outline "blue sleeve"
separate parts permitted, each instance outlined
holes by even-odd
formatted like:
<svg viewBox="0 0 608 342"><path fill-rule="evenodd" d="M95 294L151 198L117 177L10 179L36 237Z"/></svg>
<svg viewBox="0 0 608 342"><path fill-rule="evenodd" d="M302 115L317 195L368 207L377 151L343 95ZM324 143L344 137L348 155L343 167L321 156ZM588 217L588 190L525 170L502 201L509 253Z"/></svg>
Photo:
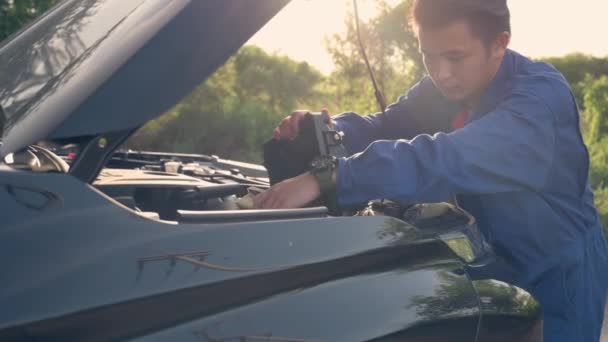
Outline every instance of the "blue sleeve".
<svg viewBox="0 0 608 342"><path fill-rule="evenodd" d="M412 137L418 134L421 128L416 124L415 120L411 120L413 115L420 113L422 109L426 107L424 103L434 102L428 98L438 97L434 86L428 77L422 80L411 88L406 95L400 97L397 101L386 108L385 113L378 113L362 116L352 112L343 113L333 117L335 127L339 130L345 133L344 145L350 155L363 151L371 142L381 139L395 139L407 137Z"/></svg>
<svg viewBox="0 0 608 342"><path fill-rule="evenodd" d="M405 203L435 202L444 201L457 194L478 194L516 191L524 189L538 190L542 188L548 176L555 148L555 119L547 103L529 88L514 90L511 96L495 109L461 129L448 134L420 135L411 140L376 141L363 151L339 162L337 179L338 199L341 205L361 204L373 199L386 198Z"/></svg>

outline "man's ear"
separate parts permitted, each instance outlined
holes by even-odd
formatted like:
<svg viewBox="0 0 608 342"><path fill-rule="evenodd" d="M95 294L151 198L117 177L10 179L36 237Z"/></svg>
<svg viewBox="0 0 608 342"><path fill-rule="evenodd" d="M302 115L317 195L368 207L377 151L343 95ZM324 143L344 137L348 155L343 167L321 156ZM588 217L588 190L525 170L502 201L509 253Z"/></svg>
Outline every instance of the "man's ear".
<svg viewBox="0 0 608 342"><path fill-rule="evenodd" d="M510 33L505 31L505 32L500 33L496 39L494 41L492 45L492 57L496 59L502 59L510 42L511 35Z"/></svg>

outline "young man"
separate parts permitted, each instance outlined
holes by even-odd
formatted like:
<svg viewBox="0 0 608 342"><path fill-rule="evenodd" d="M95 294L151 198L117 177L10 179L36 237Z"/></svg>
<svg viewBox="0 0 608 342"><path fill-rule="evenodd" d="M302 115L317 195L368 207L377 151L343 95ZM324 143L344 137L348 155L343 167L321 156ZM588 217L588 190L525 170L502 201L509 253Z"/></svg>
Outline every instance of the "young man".
<svg viewBox="0 0 608 342"><path fill-rule="evenodd" d="M333 118L335 128L345 132L345 144L351 157L337 160L330 182L318 180L317 172L307 173L278 184L254 200L259 208L301 207L315 199L328 187L334 186L341 205L360 204L372 199L387 198L404 202L441 202L457 196L459 205L475 216L482 231L504 263L504 268L491 277L517 285L531 292L541 303L544 313L544 335L546 341L599 341L606 293L608 286L608 254L588 182L589 158L579 130L579 114L569 86L561 74L550 65L533 62L507 48L510 38L510 16L505 0L416 0L413 5L412 18L428 75L384 112L367 116L345 113ZM284 119L274 133L276 139L289 139L297 134L297 126L304 113L299 111Z"/></svg>

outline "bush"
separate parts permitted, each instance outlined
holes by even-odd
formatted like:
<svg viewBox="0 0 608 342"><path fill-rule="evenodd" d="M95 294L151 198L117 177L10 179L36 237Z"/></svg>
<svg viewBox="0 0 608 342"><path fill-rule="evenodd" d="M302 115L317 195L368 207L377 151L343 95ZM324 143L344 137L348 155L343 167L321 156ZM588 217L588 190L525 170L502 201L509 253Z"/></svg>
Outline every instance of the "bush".
<svg viewBox="0 0 608 342"><path fill-rule="evenodd" d="M590 157L590 180L595 193L595 204L603 224L605 232L608 232L608 77L604 76L587 82L587 86L584 90L584 99L586 111L585 116L585 121L589 124L585 135L586 141L588 145Z"/></svg>
<svg viewBox="0 0 608 342"><path fill-rule="evenodd" d="M608 236L608 187L604 187L602 188L597 188L595 191L595 204L599 215L602 222L605 236Z"/></svg>

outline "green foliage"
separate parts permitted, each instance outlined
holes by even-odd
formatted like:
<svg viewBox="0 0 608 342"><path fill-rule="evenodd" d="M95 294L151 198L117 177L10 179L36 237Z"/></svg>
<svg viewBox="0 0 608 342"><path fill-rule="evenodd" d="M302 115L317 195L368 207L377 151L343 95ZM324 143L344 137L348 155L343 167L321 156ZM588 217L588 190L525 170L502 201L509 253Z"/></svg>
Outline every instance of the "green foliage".
<svg viewBox="0 0 608 342"><path fill-rule="evenodd" d="M379 14L368 21L360 23L361 37L370 63L387 103L392 102L422 76L424 68L418 50L417 40L412 30L407 23L406 16L412 0L406 0L394 7L389 6L384 0L378 0ZM337 69L329 76L328 89L334 96L332 107L342 110L355 111L361 113L375 112L379 110L374 94L374 90L361 52L357 37L354 15L350 12L346 21L346 32L342 34L336 34L326 41L326 45Z"/></svg>
<svg viewBox="0 0 608 342"><path fill-rule="evenodd" d="M271 56L259 48L251 46L242 49L236 56L234 60L234 65L238 80L236 90L240 99L257 99L268 104L269 108L277 112L285 114L293 110L299 101L313 99L316 93L313 87L322 79L321 74L305 62L297 63L284 56Z"/></svg>
<svg viewBox="0 0 608 342"><path fill-rule="evenodd" d="M591 185L594 190L595 200L595 205L603 225L605 235L608 235L608 136L605 136L597 141L589 141L587 142L590 158L590 179Z"/></svg>
<svg viewBox="0 0 608 342"><path fill-rule="evenodd" d="M578 53L574 53L561 57L555 57L543 58L542 60L554 65L565 77L571 85L573 92L580 107L585 108L584 92L590 82L592 82L603 75L608 75L608 58L601 58Z"/></svg>
<svg viewBox="0 0 608 342"><path fill-rule="evenodd" d="M586 142L588 146L590 158L590 180L595 193L595 204L603 223L605 231L608 235L608 76L603 76L597 79L586 81L587 85L583 90L586 111L584 114L585 121L588 123L584 132Z"/></svg>
<svg viewBox="0 0 608 342"><path fill-rule="evenodd" d="M245 46L211 77L165 115L143 127L130 140L125 146L136 149L149 149L193 153L217 154L223 157L256 162L261 162L261 146L271 135L272 128L285 116L298 106L310 106L315 104L318 91L314 88L322 81L322 75L306 63L299 63L284 57L268 54L256 46Z"/></svg>
<svg viewBox="0 0 608 342"><path fill-rule="evenodd" d="M603 75L608 75L608 58L601 58L574 52L573 54L569 54L563 57L556 57L544 58L543 60L555 66L566 78L570 83L575 84L583 81L588 74L595 78L599 77Z"/></svg>
<svg viewBox="0 0 608 342"><path fill-rule="evenodd" d="M590 158L591 167L590 170L590 179L592 187L596 189L608 187L608 136L606 136L601 139L596 141L589 141L587 142Z"/></svg>
<svg viewBox="0 0 608 342"><path fill-rule="evenodd" d="M12 34L56 4L60 0L0 0L0 42Z"/></svg>
<svg viewBox="0 0 608 342"><path fill-rule="evenodd" d="M599 140L608 134L608 76L602 76L602 77L593 82L589 83L584 93L585 106L590 120L589 135L589 139L594 142Z"/></svg>
<svg viewBox="0 0 608 342"><path fill-rule="evenodd" d="M597 209L598 213L603 224L604 232L605 236L608 236L608 186L603 187L599 187L594 190L595 199L595 205Z"/></svg>

